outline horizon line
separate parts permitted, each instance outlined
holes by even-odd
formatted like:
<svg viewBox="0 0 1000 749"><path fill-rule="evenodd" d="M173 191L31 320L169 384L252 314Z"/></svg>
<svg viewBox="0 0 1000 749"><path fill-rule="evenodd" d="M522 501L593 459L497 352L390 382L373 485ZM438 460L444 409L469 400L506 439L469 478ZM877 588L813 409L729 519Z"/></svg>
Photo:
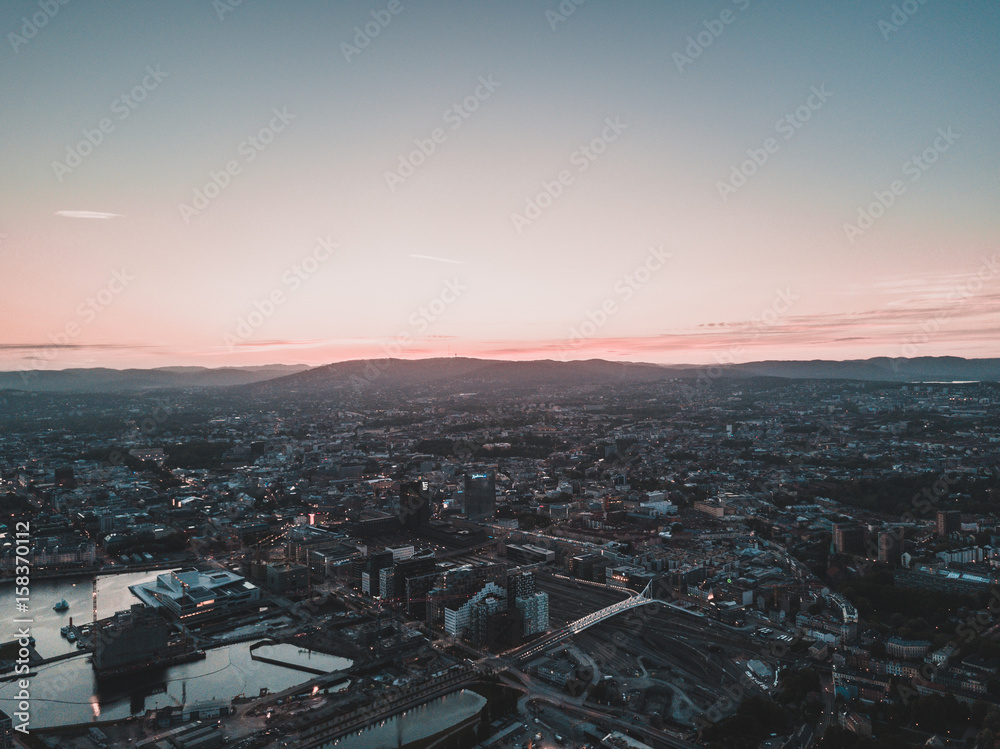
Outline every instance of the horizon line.
<svg viewBox="0 0 1000 749"><path fill-rule="evenodd" d="M935 359L954 359L966 362L980 362L1000 359L1000 354L990 357L966 357L954 355L896 356L878 356L863 358L760 359L741 362L718 362L706 364L684 363L669 364L635 360L617 360L598 357L561 360L548 357L540 358L513 359L466 356L429 356L408 358L386 356L335 360L320 364L308 364L304 362L274 362L261 364L210 366L191 364L172 364L144 367L82 366L6 369L0 369L1 374L106 370L119 372L130 371L153 371L175 369L193 369L209 371L265 369L271 367L303 367L310 370L340 364L355 362L386 361L415 362L458 359L489 362L527 363L532 362L551 362L557 364L568 364L591 362L602 362L614 364L647 366L671 369L727 368L757 364L784 363L837 363L885 361L911 361Z"/></svg>

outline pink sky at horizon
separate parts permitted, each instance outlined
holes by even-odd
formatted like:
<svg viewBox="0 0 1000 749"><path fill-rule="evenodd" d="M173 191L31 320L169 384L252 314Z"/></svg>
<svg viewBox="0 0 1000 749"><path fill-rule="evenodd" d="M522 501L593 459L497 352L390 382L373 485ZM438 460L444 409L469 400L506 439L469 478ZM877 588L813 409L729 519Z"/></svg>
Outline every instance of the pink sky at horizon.
<svg viewBox="0 0 1000 749"><path fill-rule="evenodd" d="M222 20L207 4L68 5L28 43L8 53L2 76L0 215L0 370L319 363L375 357L599 358L669 364L950 355L984 359L1000 355L1000 228L995 207L1000 175L997 16L985 1L925 5L900 33L885 38L878 29L884 10L869 4L733 3L733 24L689 66L671 57L720 14L713 2L587 4L556 28L535 4L409 3L364 51L346 59L340 45L371 17L368 3L245 4ZM10 0L12 18L38 11L34 0ZM846 230L868 213L879 214L858 233Z"/></svg>
<svg viewBox="0 0 1000 749"><path fill-rule="evenodd" d="M200 350L125 344L89 345L7 346L0 348L0 370L61 369L104 366L117 369L180 366L222 367L285 364L316 366L347 360L382 358L416 359L457 356L488 359L521 360L551 359L564 361L594 359L674 365L719 365L769 360L842 360L884 357L958 356L966 358L994 358L989 350L982 350L982 329L963 327L962 320L981 317L981 311L953 302L916 316L912 311L898 316L894 325L873 325L869 335L859 335L857 320L797 321L793 318L768 325L730 326L720 325L687 334L611 338L583 337L578 325L574 336L544 341L459 341L443 335L409 342L406 330L378 341L250 341L212 350ZM1000 325L993 319L992 335L1000 336Z"/></svg>
<svg viewBox="0 0 1000 749"><path fill-rule="evenodd" d="M213 367L289 363L316 365L358 358L449 356L518 359L605 359L670 364L711 364L779 359L851 359L948 355L976 358L996 356L1000 331L1000 264L985 247L965 249L962 265L951 264L951 271L907 276L886 272L866 282L845 276L840 284L827 283L838 271L812 276L785 268L781 283L754 282L755 289L741 289L754 273L753 265L706 285L712 263L694 242L686 253L679 242L631 250L613 262L615 273L593 275L565 263L539 278L502 278L509 271L488 262L410 252L393 263L401 272L380 278L387 286L351 283L354 278L378 278L380 262L331 238L319 238L277 258L233 270L217 269L182 278L155 254L100 271L95 263L49 275L48 297L31 284L9 288L0 305L14 325L5 326L6 341L0 342L0 369L54 369L97 366L118 368L193 365ZM104 220L56 219L72 224L110 226L122 217ZM86 243L98 248L105 229ZM346 325L355 335L329 335ZM164 284L163 275L176 276L176 283ZM187 286L189 294L179 299L175 292ZM548 279L562 279L555 287L547 288ZM90 291L85 296L76 291L86 283Z"/></svg>

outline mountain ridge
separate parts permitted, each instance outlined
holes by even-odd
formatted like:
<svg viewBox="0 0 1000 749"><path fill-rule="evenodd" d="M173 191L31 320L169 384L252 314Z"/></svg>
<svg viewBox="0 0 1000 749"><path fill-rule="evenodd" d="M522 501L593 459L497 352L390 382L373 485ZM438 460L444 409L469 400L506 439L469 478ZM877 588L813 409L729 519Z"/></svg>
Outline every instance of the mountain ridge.
<svg viewBox="0 0 1000 749"><path fill-rule="evenodd" d="M33 392L128 392L157 389L180 388L217 388L248 384L264 379L279 377L308 369L307 365L260 365L248 367L163 367L144 369L135 368L117 369L104 367L90 368L72 368L57 370L29 370L0 372L0 390L19 390Z"/></svg>
<svg viewBox="0 0 1000 749"><path fill-rule="evenodd" d="M316 392L332 388L366 388L432 385L453 388L568 386L648 383L673 379L738 379L756 377L893 382L948 381L1000 381L1000 358L927 357L907 358L879 357L854 360L772 360L722 365L664 365L641 362L621 362L598 359L558 361L552 359L504 360L463 357L433 357L421 359L354 359L312 367L304 365L263 365L248 367L163 367L147 369L88 368L0 372L0 390L20 390L36 392L123 392L175 388L248 388L250 392L273 393L283 390Z"/></svg>

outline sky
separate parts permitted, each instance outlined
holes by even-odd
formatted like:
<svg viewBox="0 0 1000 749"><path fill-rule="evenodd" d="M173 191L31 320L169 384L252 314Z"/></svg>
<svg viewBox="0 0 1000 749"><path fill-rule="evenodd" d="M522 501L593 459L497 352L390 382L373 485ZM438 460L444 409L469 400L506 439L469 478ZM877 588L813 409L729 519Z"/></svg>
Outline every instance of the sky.
<svg viewBox="0 0 1000 749"><path fill-rule="evenodd" d="M78 0L6 0L0 14L0 369L313 364L368 357L476 356L511 359L589 359L705 364L782 359L1000 355L1000 83L1000 8L994 0L869 2L563 0L447 1L190 0L182 3L89 3Z"/></svg>

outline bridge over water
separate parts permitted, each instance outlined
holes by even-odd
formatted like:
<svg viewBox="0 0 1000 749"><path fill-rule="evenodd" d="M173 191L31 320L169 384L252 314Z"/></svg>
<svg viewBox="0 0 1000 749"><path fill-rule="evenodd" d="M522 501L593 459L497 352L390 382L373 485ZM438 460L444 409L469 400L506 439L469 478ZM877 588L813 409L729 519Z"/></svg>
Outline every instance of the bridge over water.
<svg viewBox="0 0 1000 749"><path fill-rule="evenodd" d="M519 661L524 661L541 651L549 648L563 640L620 613L643 606L655 603L670 605L665 602L652 597L650 583L642 592L622 601L610 605L604 608L586 615L522 647L508 653L504 655Z"/></svg>

